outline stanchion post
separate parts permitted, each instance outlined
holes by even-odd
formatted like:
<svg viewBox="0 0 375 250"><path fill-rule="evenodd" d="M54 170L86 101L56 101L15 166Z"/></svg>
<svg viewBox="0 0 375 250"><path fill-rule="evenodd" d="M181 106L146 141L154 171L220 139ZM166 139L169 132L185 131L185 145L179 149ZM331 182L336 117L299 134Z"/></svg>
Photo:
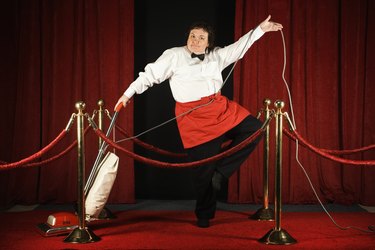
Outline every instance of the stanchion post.
<svg viewBox="0 0 375 250"><path fill-rule="evenodd" d="M78 111L77 118L77 145L78 159L77 163L78 167L78 171L77 178L78 178L77 185L78 192L77 199L77 206L78 220L79 224L64 240L64 242L71 243L85 243L96 242L100 240L100 238L94 234L91 230L86 227L85 222L85 198L84 191L85 169L84 132L84 116L83 111L85 108L85 104L82 102L77 102L75 106Z"/></svg>
<svg viewBox="0 0 375 250"><path fill-rule="evenodd" d="M276 155L275 178L275 227L259 240L262 243L276 245L288 245L296 243L296 240L285 230L281 228L281 210L282 202L281 198L282 188L282 129L283 125L282 121L283 115L282 111L281 111L284 106L284 102L278 100L275 102L276 112Z"/></svg>
<svg viewBox="0 0 375 250"><path fill-rule="evenodd" d="M100 99L97 104L99 106L98 117L98 127L102 132L103 130L103 118L104 110L103 108L104 104L104 100ZM99 149L102 143L102 139L103 138L99 137Z"/></svg>
<svg viewBox="0 0 375 250"><path fill-rule="evenodd" d="M265 221L270 221L274 220L274 210L271 208L269 208L269 143L270 139L269 132L270 131L269 126L269 124L266 128L265 132L265 136L263 148L264 152L263 157L263 207L257 210L257 212L249 217L251 219ZM268 120L270 117L271 111L269 108L271 101L270 99L264 99L263 104L264 104L264 108L265 120Z"/></svg>

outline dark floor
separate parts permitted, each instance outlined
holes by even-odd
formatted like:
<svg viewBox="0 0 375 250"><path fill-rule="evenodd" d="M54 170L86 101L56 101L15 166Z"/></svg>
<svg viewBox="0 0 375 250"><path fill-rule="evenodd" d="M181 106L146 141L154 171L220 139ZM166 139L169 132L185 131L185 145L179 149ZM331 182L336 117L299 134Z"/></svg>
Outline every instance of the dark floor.
<svg viewBox="0 0 375 250"><path fill-rule="evenodd" d="M109 210L114 211L143 210L153 211L168 210L178 210L183 211L194 210L195 200L139 200L134 204L107 204L106 206ZM218 210L233 211L256 211L263 206L260 205L248 204L231 204L223 201L219 201L217 205ZM319 205L282 205L282 211L287 212L324 212L323 208ZM325 208L330 212L362 212L367 210L358 205L348 205L328 204L324 204ZM47 205L39 205L35 207L35 209L42 210L57 210L68 211L73 210L73 204L63 204L59 205L55 204L51 204ZM273 208L273 205L270 205L270 208Z"/></svg>

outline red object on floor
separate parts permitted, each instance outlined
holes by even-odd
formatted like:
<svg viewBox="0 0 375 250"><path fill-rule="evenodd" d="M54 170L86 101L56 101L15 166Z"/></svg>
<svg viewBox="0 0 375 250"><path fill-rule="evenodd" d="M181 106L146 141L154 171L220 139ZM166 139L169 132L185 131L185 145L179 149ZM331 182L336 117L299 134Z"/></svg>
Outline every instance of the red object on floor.
<svg viewBox="0 0 375 250"><path fill-rule="evenodd" d="M53 227L58 227L69 226L78 225L78 218L75 214L67 212L57 212L59 213L54 213L48 216L47 221L48 224Z"/></svg>
<svg viewBox="0 0 375 250"><path fill-rule="evenodd" d="M258 221L247 219L252 212L218 211L215 219L211 221L211 226L207 228L198 228L195 224L195 217L192 211L127 211L115 212L117 219L96 221L86 225L102 240L94 243L76 244L62 242L67 236L44 237L39 234L36 229L37 224L44 221L53 211L36 210L38 211L11 213L0 213L0 219L2 223L0 229L1 236L0 241L0 249L90 249L217 249L317 249L321 250L328 249L375 249L375 234L365 233L354 230L339 230L323 212L284 212L281 221L282 228L297 240L296 244L287 246L279 245L266 245L257 241L275 226L275 221ZM375 214L364 212L337 212L331 214L340 225L345 226L351 225L366 229L370 225L375 224Z"/></svg>

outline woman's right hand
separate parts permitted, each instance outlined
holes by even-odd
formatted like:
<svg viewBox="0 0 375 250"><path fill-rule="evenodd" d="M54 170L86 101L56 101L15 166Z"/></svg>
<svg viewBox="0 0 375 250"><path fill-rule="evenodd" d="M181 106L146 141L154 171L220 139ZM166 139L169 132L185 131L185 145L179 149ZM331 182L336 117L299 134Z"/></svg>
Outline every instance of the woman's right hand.
<svg viewBox="0 0 375 250"><path fill-rule="evenodd" d="M263 32L278 31L283 29L283 28L282 24L271 21L270 22L271 16L272 15L268 15L268 16L261 24L260 22L260 26L263 31Z"/></svg>
<svg viewBox="0 0 375 250"><path fill-rule="evenodd" d="M116 104L114 109L115 111L119 111L121 108L123 106L123 107L127 107L126 106L129 101L129 98L125 95L123 94L118 100ZM122 106L119 106L121 105L122 105Z"/></svg>

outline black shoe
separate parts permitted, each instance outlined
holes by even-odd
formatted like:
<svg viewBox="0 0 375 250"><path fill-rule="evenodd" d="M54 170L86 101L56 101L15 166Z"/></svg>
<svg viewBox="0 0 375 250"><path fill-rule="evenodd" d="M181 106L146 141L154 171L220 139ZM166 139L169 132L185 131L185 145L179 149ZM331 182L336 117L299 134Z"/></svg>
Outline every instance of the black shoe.
<svg viewBox="0 0 375 250"><path fill-rule="evenodd" d="M224 178L224 177L220 172L216 171L215 171L212 178L212 186L215 191L219 191L221 189L221 185Z"/></svg>
<svg viewBox="0 0 375 250"><path fill-rule="evenodd" d="M209 219L198 219L197 222L197 226L201 228L207 228L211 225L209 223Z"/></svg>

